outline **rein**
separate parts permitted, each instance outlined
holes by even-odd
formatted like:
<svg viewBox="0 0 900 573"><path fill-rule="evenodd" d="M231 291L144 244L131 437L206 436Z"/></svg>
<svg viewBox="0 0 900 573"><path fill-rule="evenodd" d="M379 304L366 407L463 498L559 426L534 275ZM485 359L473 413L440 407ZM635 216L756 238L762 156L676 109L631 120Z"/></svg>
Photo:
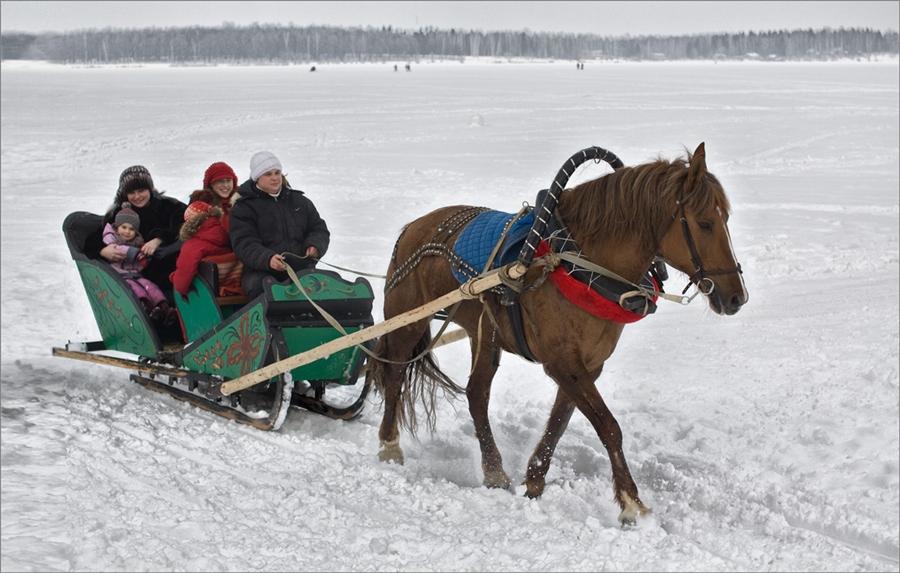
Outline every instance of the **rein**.
<svg viewBox="0 0 900 573"><path fill-rule="evenodd" d="M410 364L417 361L432 351L439 342L441 337L450 324L461 303L456 303L450 307L440 328L427 347L414 357L404 361L398 361L387 359L378 355L362 344L354 345L373 359L385 363L400 365ZM348 334L341 324L329 313L314 301L307 293L294 269L288 264L285 271L297 289L325 321L344 336ZM484 315L487 314L494 328L495 333L500 329L482 293L477 297L483 308L478 324L478 350L473 358L471 367L473 372L477 362L480 349L480 340ZM492 261L505 238L511 224L506 227L495 248L482 274L486 273L490 269ZM555 263L548 257L540 257L533 260L533 265L538 266L555 267ZM321 262L318 258L305 255L301 256L287 251L280 254L284 257L288 256L301 260L311 259ZM527 211L524 207L514 219L521 217ZM505 284L511 282L508 277L503 279ZM348 269L342 269L351 272L355 272Z"/></svg>
<svg viewBox="0 0 900 573"><path fill-rule="evenodd" d="M334 269L341 270L357 275L386 280L388 276L377 274L364 272L349 268L343 267L325 262L318 258L312 257L316 262L318 264L322 264ZM294 257L303 259L308 257L300 257L292 253L285 252L281 255L290 255Z"/></svg>
<svg viewBox="0 0 900 573"><path fill-rule="evenodd" d="M363 344L354 345L370 357L384 363L403 365L417 361L432 351L434 347L450 323L459 305L459 303L452 305L442 326L426 348L421 353L406 361L394 361L379 356ZM307 294L306 290L302 285L297 274L290 265L286 265L286 272L298 290L321 316L336 330L344 336L349 335L343 327L334 317L318 304ZM318 261L315 257L303 256L288 252L283 252L282 256L291 256L300 260L311 258Z"/></svg>

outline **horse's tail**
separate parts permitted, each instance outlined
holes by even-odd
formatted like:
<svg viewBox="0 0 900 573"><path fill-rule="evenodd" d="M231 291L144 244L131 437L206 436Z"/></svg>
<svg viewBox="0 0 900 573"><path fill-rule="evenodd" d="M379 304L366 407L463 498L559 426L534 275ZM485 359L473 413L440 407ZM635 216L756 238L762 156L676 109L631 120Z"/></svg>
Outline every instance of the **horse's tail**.
<svg viewBox="0 0 900 573"><path fill-rule="evenodd" d="M421 403L425 416L426 425L431 432L435 431L437 394L440 389L445 396L452 397L465 393L465 389L456 384L450 377L441 370L433 353L425 351L431 346L432 337L430 328L426 328L411 352L410 357L416 359L402 363L394 363L376 359L370 361L368 374L377 390L384 396L387 376L399 376L401 387L397 410L400 426L405 427L412 435L416 435L419 422L416 410L416 402ZM379 338L375 352L378 357L390 356L390 345L393 337L389 334Z"/></svg>

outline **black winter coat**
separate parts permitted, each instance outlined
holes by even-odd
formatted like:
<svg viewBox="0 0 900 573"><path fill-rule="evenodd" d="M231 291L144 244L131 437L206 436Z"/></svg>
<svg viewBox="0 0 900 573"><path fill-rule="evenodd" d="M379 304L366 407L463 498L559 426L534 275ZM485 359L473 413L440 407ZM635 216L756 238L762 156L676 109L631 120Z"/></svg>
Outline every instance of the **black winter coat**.
<svg viewBox="0 0 900 573"><path fill-rule="evenodd" d="M159 237L162 241L162 246L169 245L177 240L179 231L183 221L183 215L187 206L179 200L154 192L148 204L142 208L132 207L140 219L140 233L146 242ZM108 223L112 223L121 206L119 205L106 213L103 219L103 223L97 230L96 234L88 239L85 249L85 254L92 258L99 258L99 251L105 246L101 239L103 226Z"/></svg>
<svg viewBox="0 0 900 573"><path fill-rule="evenodd" d="M236 255L247 267L262 271L271 271L269 264L272 255L288 252L304 256L308 247L315 246L321 258L326 253L330 240L330 232L312 202L302 192L284 185L277 198L258 189L251 179L241 185L238 190L240 197L230 211L229 235ZM294 257L288 257L287 262L296 269L314 266L314 260L302 265Z"/></svg>
<svg viewBox="0 0 900 573"><path fill-rule="evenodd" d="M164 291L171 288L169 276L175 268L178 245L172 244L177 241L186 205L178 200L153 191L149 203L142 208L131 207L140 216L140 226L139 231L146 242L159 237L162 241L161 248L144 269L141 274L159 286ZM99 253L105 245L102 241L102 228L107 223L112 223L121 206L119 206L107 212L100 227L86 241L84 252L90 258L101 259ZM164 248L170 245L171 250Z"/></svg>
<svg viewBox="0 0 900 573"><path fill-rule="evenodd" d="M174 198L154 193L147 204L142 208L138 208L132 205L132 209L140 216L140 232L146 242L160 237L163 245L168 245L178 239L179 231L183 221L183 216L187 205ZM107 213L104 219L104 223L112 223L121 206Z"/></svg>

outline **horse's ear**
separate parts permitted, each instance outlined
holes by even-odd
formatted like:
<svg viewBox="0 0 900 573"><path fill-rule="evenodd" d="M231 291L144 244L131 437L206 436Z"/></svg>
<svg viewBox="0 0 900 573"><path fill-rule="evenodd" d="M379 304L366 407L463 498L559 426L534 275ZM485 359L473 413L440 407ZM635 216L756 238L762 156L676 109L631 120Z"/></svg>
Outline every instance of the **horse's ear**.
<svg viewBox="0 0 900 573"><path fill-rule="evenodd" d="M687 181L685 191L689 192L693 190L697 184L705 176L707 169L705 159L705 143L701 142L690 157Z"/></svg>
<svg viewBox="0 0 900 573"><path fill-rule="evenodd" d="M695 169L700 170L704 173L706 171L705 150L705 142L701 142L696 149L692 155L690 160L691 170L694 171Z"/></svg>

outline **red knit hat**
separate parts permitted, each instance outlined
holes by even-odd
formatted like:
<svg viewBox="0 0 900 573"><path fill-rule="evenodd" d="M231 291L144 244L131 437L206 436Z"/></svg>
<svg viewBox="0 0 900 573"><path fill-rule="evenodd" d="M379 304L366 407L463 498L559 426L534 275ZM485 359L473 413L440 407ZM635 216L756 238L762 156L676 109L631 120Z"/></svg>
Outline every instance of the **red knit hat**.
<svg viewBox="0 0 900 573"><path fill-rule="evenodd" d="M199 215L207 213L214 207L212 205L204 201L197 201L190 203L184 213L184 220L187 221Z"/></svg>
<svg viewBox="0 0 900 573"><path fill-rule="evenodd" d="M212 183L213 182L220 179L231 179L233 182L235 190L238 186L238 182L236 174L230 166L224 162L217 162L210 165L206 170L204 175L203 186L204 189L209 189Z"/></svg>

